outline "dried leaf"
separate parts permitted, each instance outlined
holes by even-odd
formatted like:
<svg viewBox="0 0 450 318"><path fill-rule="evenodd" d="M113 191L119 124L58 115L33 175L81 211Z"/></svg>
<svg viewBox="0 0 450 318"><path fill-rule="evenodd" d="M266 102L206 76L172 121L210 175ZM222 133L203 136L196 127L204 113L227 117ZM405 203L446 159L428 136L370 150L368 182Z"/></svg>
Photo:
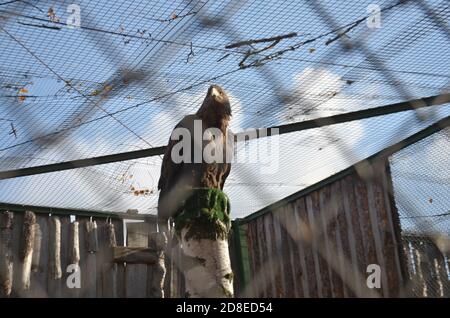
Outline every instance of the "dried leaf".
<svg viewBox="0 0 450 318"><path fill-rule="evenodd" d="M308 52L309 50L309 53L313 53L317 50L314 48L309 48Z"/></svg>
<svg viewBox="0 0 450 318"><path fill-rule="evenodd" d="M104 87L104 91L107 92L111 91L113 87L111 86L113 85L105 85Z"/></svg>
<svg viewBox="0 0 450 318"><path fill-rule="evenodd" d="M50 7L48 10L47 15L53 23L54 22L59 22L59 19L56 15L56 13L54 9L52 8L54 7Z"/></svg>

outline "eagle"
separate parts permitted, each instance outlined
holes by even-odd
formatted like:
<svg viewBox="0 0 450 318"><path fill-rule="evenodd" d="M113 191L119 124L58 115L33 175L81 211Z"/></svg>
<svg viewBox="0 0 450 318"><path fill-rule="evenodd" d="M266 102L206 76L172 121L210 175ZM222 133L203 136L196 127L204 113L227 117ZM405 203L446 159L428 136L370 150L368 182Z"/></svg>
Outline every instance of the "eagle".
<svg viewBox="0 0 450 318"><path fill-rule="evenodd" d="M232 116L229 97L219 85L211 85L201 106L196 113L185 116L175 127L168 142L162 162L160 178L158 184L160 192L158 203L158 216L164 220L177 215L182 212L184 202L190 195L195 188L214 188L222 190L231 169L230 156L233 151L233 135L228 127ZM191 161L178 163L172 157L172 150L179 141L172 137L177 128L184 128L188 130L191 140ZM213 127L221 132L219 137L206 134L210 138L204 138L199 142L195 139L194 126L196 121L201 121L202 135ZM204 160L203 151L208 145L212 149L222 152L223 160L219 161ZM195 160L194 151L201 151L201 160Z"/></svg>

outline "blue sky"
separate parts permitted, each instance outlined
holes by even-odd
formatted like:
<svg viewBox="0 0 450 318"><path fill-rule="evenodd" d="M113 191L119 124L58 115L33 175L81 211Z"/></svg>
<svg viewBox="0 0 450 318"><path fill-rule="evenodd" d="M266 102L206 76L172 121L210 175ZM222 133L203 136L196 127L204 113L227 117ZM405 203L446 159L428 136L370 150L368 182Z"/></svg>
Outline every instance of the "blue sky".
<svg viewBox="0 0 450 318"><path fill-rule="evenodd" d="M2 170L127 151L166 144L171 130L178 120L197 109L209 85L215 83L222 85L232 97L233 118L232 127L234 131L255 127L264 127L404 101L405 96L413 98L436 95L448 86L450 43L416 5L404 5L382 15L382 28L370 30L363 22L348 33L350 41L360 40L384 62L389 78L358 50L343 51L338 42L325 44L333 35L325 35L331 30L304 1L246 1L240 2L204 1L30 1L34 6L18 3L0 6L1 26L18 41L0 31L2 58L0 65L1 109L0 157ZM233 217L242 217L344 168L448 115L450 110L448 106L439 106L429 121L421 122L410 112L341 125L325 130L315 130L281 136L280 171L274 175L255 174L249 181L244 171L256 170L253 165L235 165L226 186L232 202ZM1 181L0 201L6 202L79 208L122 211L128 207L137 208L144 213L155 213L160 157L97 167ZM270 50L250 58L249 62L308 39L318 39L261 66L240 70L238 65L249 46L227 51L226 45L237 41L275 36L295 32L298 37L283 40ZM366 7L374 1L320 1L340 26L346 25L367 15ZM68 16L66 9L70 3L80 4L82 29L68 29L64 24ZM43 146L28 140L60 130L65 137L52 144ZM436 0L427 2L448 21L448 2ZM218 22L220 16L222 27L203 28L200 21L204 17ZM435 213L449 202L441 194L437 200L442 203L428 213ZM132 189L149 189L149 195L135 196ZM51 7L60 23L51 22L47 14ZM291 96L291 102L280 103L282 93ZM17 131L17 139L9 134L11 121ZM342 153L343 148L351 149L352 157ZM393 1L377 1L382 8ZM61 79L69 81L74 88L70 89Z"/></svg>

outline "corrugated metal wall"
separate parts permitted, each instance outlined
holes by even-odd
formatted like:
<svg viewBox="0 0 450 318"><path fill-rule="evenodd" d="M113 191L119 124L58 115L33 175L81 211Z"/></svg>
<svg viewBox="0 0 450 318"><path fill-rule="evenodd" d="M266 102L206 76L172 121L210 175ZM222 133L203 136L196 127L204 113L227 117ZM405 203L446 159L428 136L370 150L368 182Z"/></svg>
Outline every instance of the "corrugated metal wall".
<svg viewBox="0 0 450 318"><path fill-rule="evenodd" d="M397 297L403 284L404 270L403 258L399 237L398 215L389 195L391 184L390 176L387 166L384 162L373 173L370 180L361 178L355 170L351 169L287 199L284 203L275 205L245 219L239 220L240 229L245 231L244 238L248 253L248 284L242 295L254 297L340 297L373 296L374 291L384 297ZM368 264L379 264L381 271L381 289L368 289L366 281L368 275L367 270Z"/></svg>

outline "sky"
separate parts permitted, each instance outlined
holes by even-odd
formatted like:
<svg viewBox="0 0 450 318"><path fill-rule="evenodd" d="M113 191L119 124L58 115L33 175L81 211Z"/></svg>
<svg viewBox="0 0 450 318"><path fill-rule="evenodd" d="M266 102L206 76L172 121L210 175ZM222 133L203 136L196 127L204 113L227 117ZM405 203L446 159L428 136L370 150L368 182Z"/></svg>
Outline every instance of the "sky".
<svg viewBox="0 0 450 318"><path fill-rule="evenodd" d="M335 23L342 33L353 22L367 16L367 5L374 3L384 9L396 1L320 1L335 21L330 24L322 20L307 1L109 1L33 1L0 5L0 25L8 32L0 32L1 59L0 64L0 128L0 170L6 170L165 145L175 124L184 116L197 110L209 85L217 82L230 94L233 114L231 125L233 131L283 124L395 103L409 99L436 95L448 90L450 41L416 5L403 5L381 14L381 28L369 29L364 20L342 36L353 42L362 42L364 49L344 50L331 32ZM321 180L449 115L450 105L444 105L427 112L427 120L420 122L412 111L280 136L276 153L278 170L271 174L260 173L260 169L267 157L262 155L260 163L234 164L225 189L231 200L233 218L245 216ZM123 211L135 207L142 213L155 213L161 156L133 161L0 181L0 202L101 210ZM408 200L428 214L443 213L448 204L448 177L444 183L425 181L401 172L395 175L395 185L413 194ZM239 64L247 52L265 48L266 43L227 49L226 45L240 41L284 35L293 32L298 36L283 40L261 53L251 54L245 62L249 65L270 54L282 51L301 42L307 43L266 62L263 66L240 69ZM441 157L438 149L448 149L448 137L431 141L427 151L440 160L429 158L422 152L413 152L402 167L411 171L416 169L406 163L432 162L422 167L426 176L434 173L436 167L449 166L449 156ZM65 24L70 14L66 10L71 3L80 5L81 28L70 29ZM426 2L447 21L450 15L447 1L434 0ZM429 203L429 195L426 188L437 192L433 203ZM376 60L368 58L367 52L376 56ZM261 148L267 141L256 141ZM201 21L211 21L207 28ZM12 123L16 133L11 135Z"/></svg>

